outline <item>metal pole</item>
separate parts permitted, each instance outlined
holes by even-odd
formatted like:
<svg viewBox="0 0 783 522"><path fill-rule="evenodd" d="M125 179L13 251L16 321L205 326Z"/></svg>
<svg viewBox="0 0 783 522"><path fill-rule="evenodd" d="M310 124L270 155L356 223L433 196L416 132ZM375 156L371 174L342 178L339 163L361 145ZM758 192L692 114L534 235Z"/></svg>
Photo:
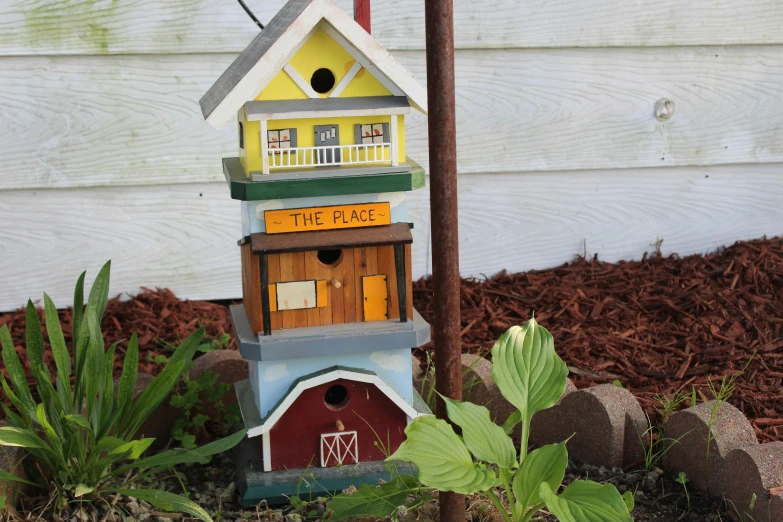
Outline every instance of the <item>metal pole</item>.
<svg viewBox="0 0 783 522"><path fill-rule="evenodd" d="M429 120L430 193L434 295L433 338L435 345L436 387L443 396L462 400L460 297L458 228L454 55L453 0L425 0L426 46ZM440 521L445 522L465 522L465 500L463 495L443 491L440 495ZM438 398L436 411L439 418L446 418L445 404Z"/></svg>
<svg viewBox="0 0 783 522"><path fill-rule="evenodd" d="M354 20L358 23L369 33L371 33L371 21L370 0L354 0Z"/></svg>

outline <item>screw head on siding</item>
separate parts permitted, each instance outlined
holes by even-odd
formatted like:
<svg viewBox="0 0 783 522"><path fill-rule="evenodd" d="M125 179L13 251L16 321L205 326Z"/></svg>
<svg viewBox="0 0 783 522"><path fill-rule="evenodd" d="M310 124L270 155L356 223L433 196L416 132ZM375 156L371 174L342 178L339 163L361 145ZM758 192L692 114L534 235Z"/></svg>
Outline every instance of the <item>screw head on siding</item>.
<svg viewBox="0 0 783 522"><path fill-rule="evenodd" d="M658 121L666 121L670 120L674 113L676 109L675 103L671 100L663 98L656 102L655 107L655 116Z"/></svg>

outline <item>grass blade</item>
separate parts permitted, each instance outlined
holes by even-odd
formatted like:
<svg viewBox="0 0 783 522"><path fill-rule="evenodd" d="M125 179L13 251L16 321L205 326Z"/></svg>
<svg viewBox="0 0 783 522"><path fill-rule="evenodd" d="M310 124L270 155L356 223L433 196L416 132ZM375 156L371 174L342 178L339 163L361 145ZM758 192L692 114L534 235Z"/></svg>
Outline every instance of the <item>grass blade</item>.
<svg viewBox="0 0 783 522"><path fill-rule="evenodd" d="M71 361L65 341L56 307L51 298L46 294L44 294L45 323L57 370L58 387L62 390L64 402L69 405L72 402L71 393L70 377L72 372Z"/></svg>
<svg viewBox="0 0 783 522"><path fill-rule="evenodd" d="M124 434L124 438L132 438L147 418L166 398L179 379L185 366L185 361L181 361L175 362L169 361L165 369L155 377L134 403L128 416L127 430Z"/></svg>
<svg viewBox="0 0 783 522"><path fill-rule="evenodd" d="M74 296L72 320L72 339L74 351L79 344L79 338L81 331L81 327L84 309L84 283L86 272L82 272L77 281L74 292ZM77 357L75 353L73 357Z"/></svg>
<svg viewBox="0 0 783 522"><path fill-rule="evenodd" d="M21 406L20 411L30 423L35 416L36 405L29 388L25 374L6 324L0 327L0 343L2 346L2 358L12 385Z"/></svg>
<svg viewBox="0 0 783 522"><path fill-rule="evenodd" d="M170 512L184 512L205 522L214 522L208 513L197 504L181 496L166 491L143 489L116 489L109 491L140 500L144 500L155 507Z"/></svg>
<svg viewBox="0 0 783 522"><path fill-rule="evenodd" d="M111 261L108 261L101 269L94 282L90 291L87 304L88 308L92 305L99 323L104 314L108 299L110 279L110 275Z"/></svg>
<svg viewBox="0 0 783 522"><path fill-rule="evenodd" d="M139 352L137 334L134 332L128 345L124 360L122 373L119 382L116 403L117 401L118 419L124 419L130 410L132 404L133 394L137 383Z"/></svg>

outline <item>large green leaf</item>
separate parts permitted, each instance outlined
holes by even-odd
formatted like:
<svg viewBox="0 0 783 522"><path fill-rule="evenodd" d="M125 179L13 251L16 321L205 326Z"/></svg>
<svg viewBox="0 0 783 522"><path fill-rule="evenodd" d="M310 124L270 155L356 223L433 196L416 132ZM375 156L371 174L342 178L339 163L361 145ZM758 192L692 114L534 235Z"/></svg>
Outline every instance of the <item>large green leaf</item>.
<svg viewBox="0 0 783 522"><path fill-rule="evenodd" d="M7 426L5 427L0 427L0 446L8 446L21 447L31 449L39 448L48 450L49 448L45 441L39 437L31 430L15 427Z"/></svg>
<svg viewBox="0 0 783 522"><path fill-rule="evenodd" d="M25 328L26 336L26 347L27 359L33 374L37 379L39 388L45 384L50 384L48 380L50 373L43 361L44 343L40 320L37 310L31 300L28 300L26 308ZM44 377L48 379L46 383L41 382Z"/></svg>
<svg viewBox="0 0 783 522"><path fill-rule="evenodd" d="M592 481L580 480L573 483L558 497L546 482L541 484L539 494L546 504L549 511L556 516L560 522L632 522L632 518L621 495L614 486L610 484L602 485Z"/></svg>
<svg viewBox="0 0 783 522"><path fill-rule="evenodd" d="M463 442L455 433L449 424L431 415L427 415L415 419L405 430L406 439L395 453L386 460L406 461L413 462L419 468L419 479L425 485L446 491L468 494L486 490L492 487L497 479L495 472L482 465L474 463L470 453Z"/></svg>
<svg viewBox="0 0 783 522"><path fill-rule="evenodd" d="M536 323L535 319L530 319L523 327L515 326L507 330L495 344L492 349L493 377L504 397L521 411L523 422L528 421L535 412L548 408L556 404L566 387L567 367L554 350L553 336L545 329Z"/></svg>
<svg viewBox="0 0 783 522"><path fill-rule="evenodd" d="M513 442L509 436L505 434L503 428L491 421L489 410L483 406L476 405L468 402L462 402L443 397L442 398L446 404L449 419L461 427L463 439L466 446L476 459L492 463L507 468L512 468L516 462L516 452Z"/></svg>
<svg viewBox="0 0 783 522"><path fill-rule="evenodd" d="M168 492L159 490L139 489L114 489L109 491L147 502L159 509L170 512L183 512L191 515L205 522L213 522L208 513L197 504L181 496Z"/></svg>
<svg viewBox="0 0 783 522"><path fill-rule="evenodd" d="M527 508L541 502L539 490L541 483L547 483L553 491L558 490L562 482L568 462L566 443L562 443L543 446L530 453L517 471L512 482L512 488L516 499Z"/></svg>
<svg viewBox="0 0 783 522"><path fill-rule="evenodd" d="M402 474L397 476L391 481L378 486L362 485L359 490L349 495L343 493L335 497L329 502L328 507L333 512L329 520L333 522L353 517L387 517L392 515L399 507L403 505L409 495L419 490L419 482L414 476Z"/></svg>

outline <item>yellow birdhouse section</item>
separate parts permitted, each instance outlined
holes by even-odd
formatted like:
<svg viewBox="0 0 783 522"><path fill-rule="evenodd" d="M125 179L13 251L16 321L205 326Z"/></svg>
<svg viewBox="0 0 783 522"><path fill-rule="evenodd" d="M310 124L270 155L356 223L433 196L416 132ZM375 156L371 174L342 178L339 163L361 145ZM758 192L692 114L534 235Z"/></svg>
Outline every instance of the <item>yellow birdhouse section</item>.
<svg viewBox="0 0 783 522"><path fill-rule="evenodd" d="M245 104L238 114L239 138L239 154L246 176L327 166L397 166L406 162L404 116L410 109L399 104L405 97L396 96L346 49L347 42L339 43L335 31L322 27L317 29L294 55L252 101ZM374 72L378 70L365 62Z"/></svg>

